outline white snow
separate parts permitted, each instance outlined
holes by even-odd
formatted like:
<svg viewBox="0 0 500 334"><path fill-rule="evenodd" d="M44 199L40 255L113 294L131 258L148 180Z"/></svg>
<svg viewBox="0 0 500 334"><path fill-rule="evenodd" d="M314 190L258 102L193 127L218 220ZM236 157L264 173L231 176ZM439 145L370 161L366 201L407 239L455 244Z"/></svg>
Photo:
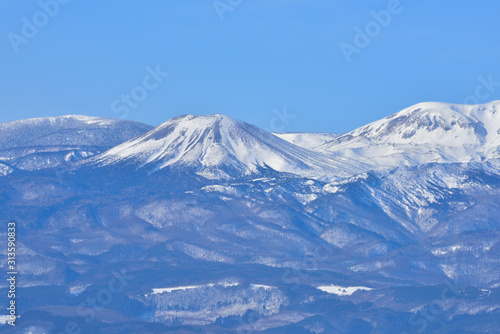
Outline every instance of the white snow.
<svg viewBox="0 0 500 334"><path fill-rule="evenodd" d="M147 296L157 294L170 293L176 291L182 291L194 289L198 289L210 287L219 286L226 288L229 287L237 286L241 283L235 282L220 282L216 283L210 283L202 285L180 286L176 287L160 288L153 288L151 294L147 294L144 296Z"/></svg>
<svg viewBox="0 0 500 334"><path fill-rule="evenodd" d="M147 296L156 294L169 293L176 291L181 291L206 288L218 286L226 288L229 287L239 286L241 284L237 282L220 282L216 283L211 283L200 285L180 286L174 287L160 288L156 288L152 289L153 293L145 295ZM276 289L276 287L267 285L259 284L250 284L251 289L263 289L265 290Z"/></svg>
<svg viewBox="0 0 500 334"><path fill-rule="evenodd" d="M200 286L202 285L188 286L184 286L165 288L154 288L152 294L159 294L167 292L168 293L175 291L180 291L192 289L195 289L203 287L211 287L215 285L213 284L207 284L207 285Z"/></svg>
<svg viewBox="0 0 500 334"><path fill-rule="evenodd" d="M500 157L500 100L481 105L462 105L432 102L420 103L334 139L327 143L314 149L337 157L352 158L368 164L373 168L394 167L407 165L412 166L433 162L458 162L481 161Z"/></svg>
<svg viewBox="0 0 500 334"><path fill-rule="evenodd" d="M294 197L302 204L305 205L317 199L319 197L315 194L308 194L294 193Z"/></svg>
<svg viewBox="0 0 500 334"><path fill-rule="evenodd" d="M277 287L267 285L257 284L250 284L251 288L256 289L262 289L267 290L274 289Z"/></svg>
<svg viewBox="0 0 500 334"><path fill-rule="evenodd" d="M351 175L358 170L357 164L341 158L329 157L294 145L254 126L220 114L205 116L194 116L190 115L178 117L170 120L140 137L117 146L101 155L95 157L94 161L100 165L114 164L123 161L130 161L136 163L139 168L147 167L153 172L169 166L189 166L197 168L197 173L208 178L222 179L227 178L236 172L240 174L247 174L256 173L259 167L269 167L277 171L291 173L312 178L325 178Z"/></svg>
<svg viewBox="0 0 500 334"><path fill-rule="evenodd" d="M86 290L86 288L91 284L81 284L83 285L78 285L70 287L69 290L70 294L75 295L73 296L77 296L79 295Z"/></svg>
<svg viewBox="0 0 500 334"><path fill-rule="evenodd" d="M0 162L0 176L4 176L11 173L13 170L12 168Z"/></svg>
<svg viewBox="0 0 500 334"><path fill-rule="evenodd" d="M336 185L328 184L326 184L323 188L324 191L330 193L336 193L340 191L341 193L341 187Z"/></svg>
<svg viewBox="0 0 500 334"><path fill-rule="evenodd" d="M355 292L359 290L364 291L368 291L373 290L372 288L360 286L345 287L333 285L330 285L326 286L318 286L317 289L328 293L337 295L342 296L352 295Z"/></svg>
<svg viewBox="0 0 500 334"><path fill-rule="evenodd" d="M453 279L457 277L457 270L455 265L442 264L440 265L445 275L451 279Z"/></svg>
<svg viewBox="0 0 500 334"><path fill-rule="evenodd" d="M276 136L293 144L306 149L314 149L320 146L325 144L330 141L341 136L341 134L323 133L272 133Z"/></svg>
<svg viewBox="0 0 500 334"><path fill-rule="evenodd" d="M0 324L4 325L5 324L10 320L10 315L0 315Z"/></svg>
<svg viewBox="0 0 500 334"><path fill-rule="evenodd" d="M0 176L11 173L14 167L18 169L31 171L49 168L65 163L83 159L91 156L136 137L152 128L148 125L131 121L74 115L27 119L0 123ZM7 167L2 163L8 163Z"/></svg>
<svg viewBox="0 0 500 334"><path fill-rule="evenodd" d="M238 194L237 189L231 186L214 185L210 185L202 188L203 191L210 192L217 192L230 195L236 195Z"/></svg>

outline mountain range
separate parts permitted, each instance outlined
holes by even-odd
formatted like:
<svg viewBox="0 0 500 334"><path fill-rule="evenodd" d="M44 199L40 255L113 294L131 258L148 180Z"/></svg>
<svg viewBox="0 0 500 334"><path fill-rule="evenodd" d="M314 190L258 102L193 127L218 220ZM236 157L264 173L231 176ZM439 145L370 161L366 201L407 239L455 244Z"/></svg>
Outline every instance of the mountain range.
<svg viewBox="0 0 500 334"><path fill-rule="evenodd" d="M178 116L156 127L131 121L79 116L51 117L0 123L0 211L5 220L17 221L19 277L18 288L19 316L17 327L0 326L1 331L27 333L66 333L71 326L86 333L261 333L495 333L500 327L500 121L500 101L479 105L461 105L441 103L421 103L345 134L271 133L226 115ZM7 281L0 283L0 305L7 305ZM7 273L6 248L1 253L2 270Z"/></svg>

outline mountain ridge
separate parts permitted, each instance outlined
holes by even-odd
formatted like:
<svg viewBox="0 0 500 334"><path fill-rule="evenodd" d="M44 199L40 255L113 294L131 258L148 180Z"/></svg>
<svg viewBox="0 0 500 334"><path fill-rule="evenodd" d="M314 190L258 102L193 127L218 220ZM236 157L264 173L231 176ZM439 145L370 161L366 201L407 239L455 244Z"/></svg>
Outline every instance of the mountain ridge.
<svg viewBox="0 0 500 334"><path fill-rule="evenodd" d="M356 129L327 143L315 150L341 157L358 159L373 166L397 167L403 165L416 165L434 162L457 162L482 161L500 158L500 100L480 105L466 105L432 102L419 103L382 119Z"/></svg>
<svg viewBox="0 0 500 334"><path fill-rule="evenodd" d="M46 168L70 161L80 161L84 164L91 162L94 166L115 164L124 160L137 163L137 168L148 168L151 173L169 166L192 166L197 174L213 179L233 177L255 173L261 168L324 180L350 176L365 171L418 165L435 162L446 163L490 160L500 158L500 100L480 105L463 105L435 102L423 102L356 129L346 134L310 133L269 133L257 127L225 115L217 114L202 116L184 115L173 118L156 127L137 122L76 115L31 119L0 123L0 161L13 167L28 170ZM13 169L2 167L4 175Z"/></svg>
<svg viewBox="0 0 500 334"><path fill-rule="evenodd" d="M337 332L360 333L383 329L392 332L416 332L416 322L432 315L437 321L429 321L429 331L456 332L458 328L471 332L494 332L499 326L500 269L497 264L500 252L500 159L461 162L452 155L435 162L432 155L419 157L430 145L411 143L382 143L367 139L371 133L357 134L355 144L369 148L375 160L351 147L367 164L342 158L329 158L327 154L304 149L256 127L223 115L177 117L111 148L70 162L50 168L56 156L64 162L67 153L76 150L90 150L90 146L74 146L71 139L86 140L85 134L71 138L72 130L50 138L47 146L7 148L0 152L17 152L16 167L0 161L0 192L0 211L5 218L16 221L21 279L17 282L20 317L15 330L42 333L62 330L71 320L84 332L115 333L184 331L189 332L239 333L243 331L283 333ZM418 131L438 130L443 121L423 121L413 137L405 137L403 117L401 130L391 127L399 141L419 137ZM295 143L312 147L326 139L328 135L292 134L282 136ZM102 312L90 322L75 310L77 304L93 310L95 301ZM407 161L383 160L392 144ZM473 129L478 119L461 122L470 136L483 133ZM377 126L366 129L385 140L383 131ZM7 271L7 253L0 254L0 267ZM495 123L483 125L487 132L495 131ZM127 285L117 291L115 283L125 280ZM334 180L321 180L325 174L336 176ZM492 109L480 111L486 119ZM352 138L346 137L338 143L349 143ZM3 281L0 288L8 289L8 281ZM1 295L0 302L7 301L7 294Z"/></svg>
<svg viewBox="0 0 500 334"><path fill-rule="evenodd" d="M146 124L125 120L75 115L25 119L16 121L0 123L0 162L22 170L34 170L53 167L73 161L77 161L102 152L125 141L135 137L146 131L150 130L152 127ZM0 173L5 175L13 171L13 169L4 169Z"/></svg>
<svg viewBox="0 0 500 334"><path fill-rule="evenodd" d="M126 161L133 162L140 168L154 165L149 171L154 172L169 166L193 166L199 174L211 178L226 178L237 175L246 175L257 172L258 168L270 168L278 172L306 175L317 178L349 175L359 167L354 164L343 159L333 158L299 147L257 127L225 115L217 114L203 116L184 115L172 119L164 123L139 137L117 146L92 159L96 164L103 166Z"/></svg>

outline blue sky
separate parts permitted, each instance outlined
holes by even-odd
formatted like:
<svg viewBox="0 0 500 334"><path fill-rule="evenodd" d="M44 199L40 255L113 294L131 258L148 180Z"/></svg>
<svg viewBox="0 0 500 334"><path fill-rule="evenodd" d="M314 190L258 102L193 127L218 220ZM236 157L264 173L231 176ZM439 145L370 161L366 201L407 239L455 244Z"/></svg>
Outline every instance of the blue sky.
<svg viewBox="0 0 500 334"><path fill-rule="evenodd" d="M196 0L192 1L154 0L58 0L1 0L0 9L0 122L24 118L76 114L107 117L120 117L157 125L177 115L223 113L262 127L291 132L346 132L421 101L439 101L457 103L468 101L486 102L500 99L500 37L498 26L499 1L454 1L268 0ZM281 123L272 121L285 112L289 115Z"/></svg>

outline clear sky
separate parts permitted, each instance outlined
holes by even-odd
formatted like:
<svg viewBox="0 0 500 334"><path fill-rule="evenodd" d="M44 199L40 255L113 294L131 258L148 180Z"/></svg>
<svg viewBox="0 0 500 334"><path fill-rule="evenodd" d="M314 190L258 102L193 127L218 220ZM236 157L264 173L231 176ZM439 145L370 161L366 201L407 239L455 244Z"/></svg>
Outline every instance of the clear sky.
<svg viewBox="0 0 500 334"><path fill-rule="evenodd" d="M292 132L346 132L421 101L439 101L457 103L476 101L483 102L500 99L500 58L499 1L404 0L376 1L352 0L147 0L0 0L0 122L24 118L76 114L107 117L120 117L156 125L178 115L223 113L264 128Z"/></svg>

